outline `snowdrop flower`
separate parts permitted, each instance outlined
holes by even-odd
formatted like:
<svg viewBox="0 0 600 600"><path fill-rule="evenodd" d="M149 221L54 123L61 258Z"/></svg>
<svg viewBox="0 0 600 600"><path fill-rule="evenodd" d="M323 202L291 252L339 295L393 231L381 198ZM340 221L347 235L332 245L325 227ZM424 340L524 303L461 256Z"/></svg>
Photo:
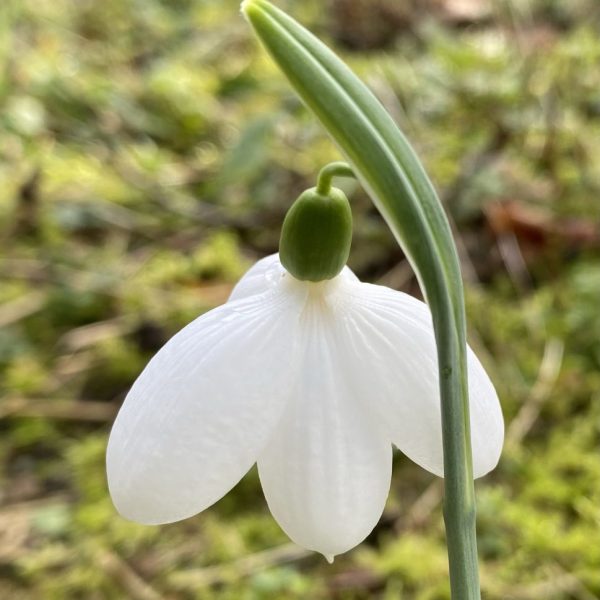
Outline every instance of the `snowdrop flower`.
<svg viewBox="0 0 600 600"><path fill-rule="evenodd" d="M227 303L199 317L177 334L158 352L135 382L115 422L108 445L107 462L109 488L115 506L124 517L145 524L169 523L193 516L222 498L256 462L261 483L270 511L288 536L301 546L321 553L329 559L358 545L372 530L382 514L390 486L393 445L428 471L443 477L443 458L436 348L428 305L408 295L384 287L360 282L347 267L334 266L335 276L319 281L300 280L288 272L277 254L258 261L236 285ZM469 377L474 474L478 478L494 468L499 458L503 440L503 419L494 387L476 356L469 350ZM286 246L282 235L282 257Z"/></svg>

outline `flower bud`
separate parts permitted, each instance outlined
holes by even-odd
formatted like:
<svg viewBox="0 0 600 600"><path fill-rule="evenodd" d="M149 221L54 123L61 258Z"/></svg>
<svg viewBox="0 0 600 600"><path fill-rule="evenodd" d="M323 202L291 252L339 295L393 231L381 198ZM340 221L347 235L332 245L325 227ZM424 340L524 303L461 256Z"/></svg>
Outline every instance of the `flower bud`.
<svg viewBox="0 0 600 600"><path fill-rule="evenodd" d="M301 194L288 211L283 224L280 241L280 260L287 271L297 279L316 282L331 279L341 272L347 261L350 250L352 234L352 214L348 200L341 190L331 187L325 194L319 193L316 188L312 188Z"/></svg>

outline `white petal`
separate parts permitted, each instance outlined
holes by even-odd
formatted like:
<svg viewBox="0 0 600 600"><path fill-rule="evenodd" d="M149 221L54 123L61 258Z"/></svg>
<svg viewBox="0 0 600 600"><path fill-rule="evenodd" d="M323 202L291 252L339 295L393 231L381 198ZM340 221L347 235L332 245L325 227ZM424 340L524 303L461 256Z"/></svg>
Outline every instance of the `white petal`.
<svg viewBox="0 0 600 600"><path fill-rule="evenodd" d="M172 338L151 361L133 385L117 418L110 436L107 453L107 465L109 488L116 507L123 516L142 523L153 524L171 522L191 516L211 505L231 489L253 464L283 412L285 393L291 384L295 360L294 351L299 308L292 293L277 292L229 303L198 318Z"/></svg>
<svg viewBox="0 0 600 600"><path fill-rule="evenodd" d="M249 297L255 294L259 294L277 285L282 276L286 271L280 262L278 253L266 257L260 260L251 267L244 275L236 285L230 295L229 301L236 300ZM340 274L345 280L354 281L359 281L356 276L346 265Z"/></svg>
<svg viewBox="0 0 600 600"><path fill-rule="evenodd" d="M348 317L346 323L348 345L355 353L355 368L351 370L353 385L360 390L365 400L379 412L380 417L387 425L392 440L397 447L419 465L439 476L443 476L443 461L440 402L436 348L430 312L426 304L408 295L380 286L365 284L353 284L350 289ZM469 347L468 352L468 367L470 402L470 414L474 475L479 478L494 468L499 460L504 436L504 424L500 405L493 385L477 357Z"/></svg>
<svg viewBox="0 0 600 600"><path fill-rule="evenodd" d="M265 292L270 286L273 280L281 276L285 271L279 260L279 254L272 254L258 261L247 271L236 285L230 295L229 301L237 300Z"/></svg>
<svg viewBox="0 0 600 600"><path fill-rule="evenodd" d="M357 398L347 376L349 367L346 349L340 342L337 320L324 300L321 304L315 300L303 313L304 356L298 366L299 374L290 404L280 425L258 460L259 474L271 512L288 536L301 546L320 552L330 560L337 554L347 551L362 541L372 530L382 513L389 490L391 473L391 442Z"/></svg>

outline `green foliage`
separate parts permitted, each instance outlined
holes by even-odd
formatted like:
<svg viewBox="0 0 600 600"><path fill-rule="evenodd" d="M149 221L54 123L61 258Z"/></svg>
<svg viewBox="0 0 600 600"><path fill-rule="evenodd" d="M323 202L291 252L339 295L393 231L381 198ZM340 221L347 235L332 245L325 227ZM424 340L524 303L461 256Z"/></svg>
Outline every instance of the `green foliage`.
<svg viewBox="0 0 600 600"><path fill-rule="evenodd" d="M313 185L319 168L340 155L258 48L240 17L238 0L110 0L91 2L14 0L0 5L0 423L0 596L4 599L223 598L227 600L326 598L440 600L446 598L447 572L441 514L432 478L400 456L396 457L392 492L383 521L363 545L329 566L318 556L297 552L269 515L254 471L229 495L197 518L160 528L138 526L118 518L107 495L104 468L105 445L112 418L133 379L153 353L185 323L226 299L235 281L255 259L276 250L284 214L301 191ZM501 397L509 434L500 467L477 485L484 598L569 600L600 597L600 321L598 317L600 190L600 13L594 0L505 2L467 27L455 26L450 16L422 10L385 50L351 53L332 34L327 16L330 3L290 1L287 7L335 45L382 99L418 149L454 221L463 258L471 343L491 373ZM418 293L417 286L385 225L353 182L340 181L353 208L354 238L350 263L362 279ZM534 213L533 225L499 229L492 212L507 201Z"/></svg>

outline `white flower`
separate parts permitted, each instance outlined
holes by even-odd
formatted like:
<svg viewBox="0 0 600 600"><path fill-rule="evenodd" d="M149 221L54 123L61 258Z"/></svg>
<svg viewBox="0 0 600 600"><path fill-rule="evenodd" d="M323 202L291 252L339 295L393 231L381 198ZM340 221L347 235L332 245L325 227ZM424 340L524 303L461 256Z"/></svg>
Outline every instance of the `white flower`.
<svg viewBox="0 0 600 600"><path fill-rule="evenodd" d="M275 254L258 262L239 282L227 303L197 318L174 337L158 352L135 382L114 424L107 450L108 483L115 506L124 517L146 524L170 523L195 515L223 497L256 462L269 509L285 532L298 544L331 558L356 546L371 532L382 513L390 487L392 443L414 461L436 475L443 476L443 464L436 350L429 308L407 294L360 282L347 267L334 279L318 283L301 282L288 275ZM479 477L493 469L499 459L504 433L503 417L494 387L471 349L468 356L474 476Z"/></svg>

